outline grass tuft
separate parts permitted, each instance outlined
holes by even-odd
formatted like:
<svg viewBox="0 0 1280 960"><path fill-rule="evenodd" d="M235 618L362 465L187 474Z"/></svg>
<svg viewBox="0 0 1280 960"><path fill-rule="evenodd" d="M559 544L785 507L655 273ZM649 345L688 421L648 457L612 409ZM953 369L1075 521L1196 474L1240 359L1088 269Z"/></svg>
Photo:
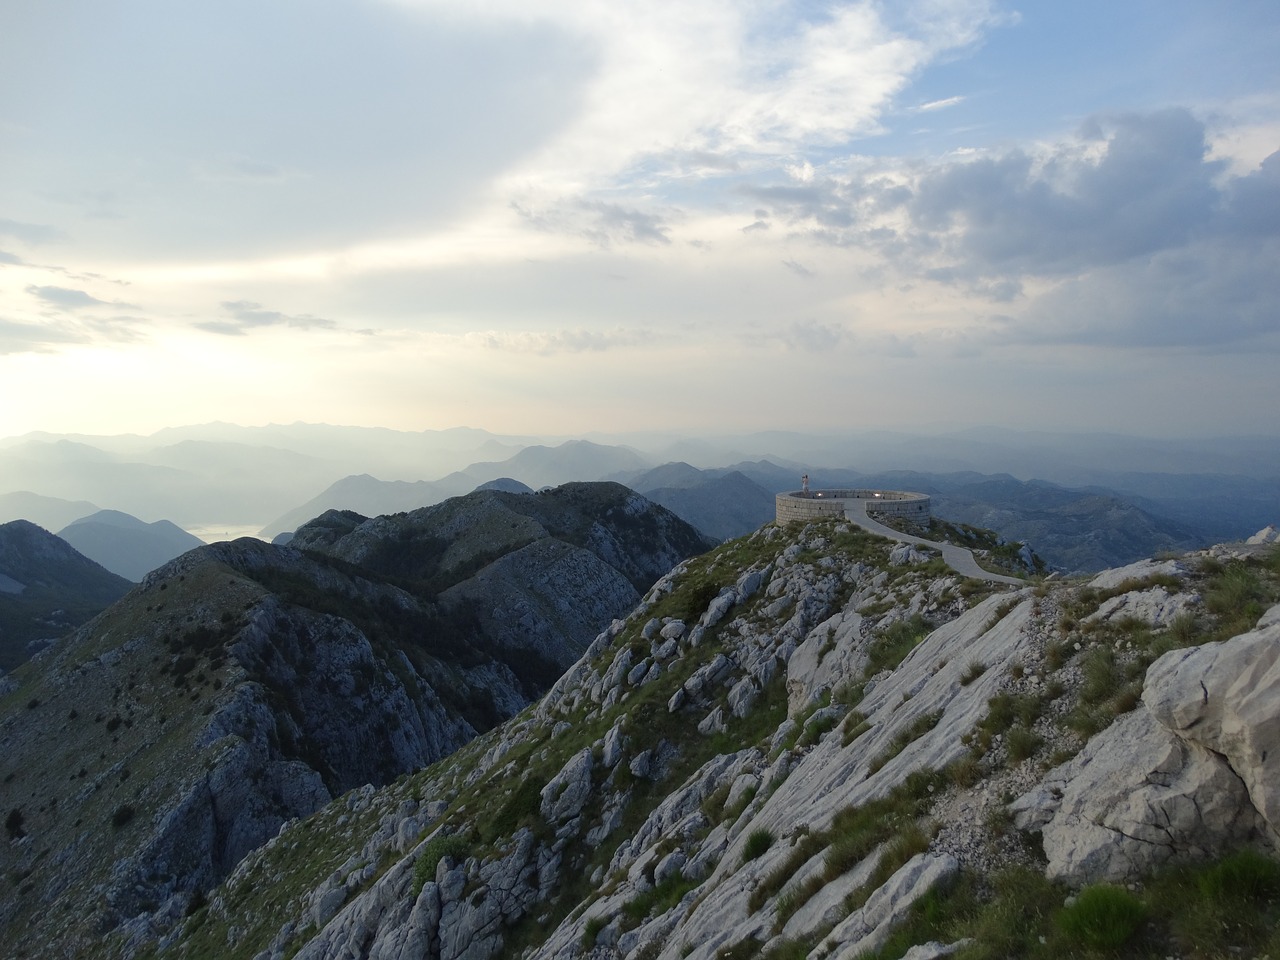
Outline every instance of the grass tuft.
<svg viewBox="0 0 1280 960"><path fill-rule="evenodd" d="M759 858L771 847L775 839L772 832L764 828L758 828L749 834L745 843L743 851L743 863Z"/></svg>
<svg viewBox="0 0 1280 960"><path fill-rule="evenodd" d="M1127 944L1137 933L1146 916L1146 907L1139 899L1123 888L1103 884L1086 887L1072 904L1063 908L1057 919L1058 926L1070 941L1082 947L1103 950L1115 950Z"/></svg>

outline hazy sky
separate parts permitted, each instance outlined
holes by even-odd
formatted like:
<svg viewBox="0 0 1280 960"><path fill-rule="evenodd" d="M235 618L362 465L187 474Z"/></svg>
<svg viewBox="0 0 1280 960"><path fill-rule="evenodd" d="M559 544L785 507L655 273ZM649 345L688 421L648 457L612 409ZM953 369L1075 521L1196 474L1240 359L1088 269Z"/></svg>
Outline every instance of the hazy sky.
<svg viewBox="0 0 1280 960"><path fill-rule="evenodd" d="M1280 10L1275 0L784 2L453 0L43 0L0 5L0 436L36 429L115 433L219 419L250 424L302 420L420 429L468 425L504 432L989 423L1163 434L1280 431Z"/></svg>

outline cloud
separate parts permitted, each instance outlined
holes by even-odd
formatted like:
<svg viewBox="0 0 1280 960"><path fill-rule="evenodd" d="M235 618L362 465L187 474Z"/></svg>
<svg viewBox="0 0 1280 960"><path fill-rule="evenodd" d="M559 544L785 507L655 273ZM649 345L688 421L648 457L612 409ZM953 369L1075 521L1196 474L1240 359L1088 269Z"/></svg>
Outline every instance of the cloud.
<svg viewBox="0 0 1280 960"><path fill-rule="evenodd" d="M949 254L975 271L1063 274L1135 258L1183 244L1211 224L1219 198L1214 182L1224 165L1208 159L1204 128L1187 110L1176 109L1145 115L1126 115L1111 120L1112 134L1105 142L1088 135L1038 158L1019 150L1004 155L951 164L927 174L916 185L908 208L915 228L942 238Z"/></svg>
<svg viewBox="0 0 1280 960"><path fill-rule="evenodd" d="M92 296L81 290L52 286L33 286L26 287L26 292L46 303L62 309L76 310L88 307L109 306L115 305Z"/></svg>
<svg viewBox="0 0 1280 960"><path fill-rule="evenodd" d="M932 101L921 104L915 107L913 112L923 113L924 112L931 112L957 105L965 101L966 97L962 96L953 96L951 97Z"/></svg>
<svg viewBox="0 0 1280 960"><path fill-rule="evenodd" d="M809 279L813 277L814 273L802 264L792 259L782 260L782 264L798 276L805 279Z"/></svg>
<svg viewBox="0 0 1280 960"><path fill-rule="evenodd" d="M24 261L18 256L6 251L0 250L0 264L13 265L24 265Z"/></svg>
<svg viewBox="0 0 1280 960"><path fill-rule="evenodd" d="M46 353L69 343L84 342L85 336L72 328L61 325L27 323L0 318L0 355L27 353Z"/></svg>
<svg viewBox="0 0 1280 960"><path fill-rule="evenodd" d="M50 226L26 223L0 218L0 236L6 236L32 246L64 240L67 236L60 230Z"/></svg>
<svg viewBox="0 0 1280 960"><path fill-rule="evenodd" d="M544 355L565 353L602 352L611 350L628 348L653 342L655 338L649 331L633 330L619 327L612 330L566 329L555 331L510 332L489 331L466 334L465 340L493 350Z"/></svg>
<svg viewBox="0 0 1280 960"><path fill-rule="evenodd" d="M625 244L669 245L671 241L669 235L670 228L665 218L661 215L602 201L580 200L561 203L555 203L544 209L533 209L512 201L511 207L523 220L540 231L580 236L603 249Z"/></svg>
<svg viewBox="0 0 1280 960"><path fill-rule="evenodd" d="M277 311L264 309L261 304L254 301L240 300L236 301L223 301L220 305L230 318L198 322L194 325L203 331L226 336L244 336L251 330L267 327L280 326L309 330L314 329L336 329L336 321L307 314L291 315Z"/></svg>
<svg viewBox="0 0 1280 960"><path fill-rule="evenodd" d="M1274 266L1280 262L1280 241L1272 239L1253 248L1215 239L1160 253L1137 264L1111 266L1071 278L1032 300L1023 318L1001 338L1027 343L1064 343L1131 348L1191 348L1203 350L1280 351L1280 276Z"/></svg>
<svg viewBox="0 0 1280 960"><path fill-rule="evenodd" d="M95 339L104 339L119 343L138 343L148 339L142 329L151 326L151 321L145 318L125 315L105 318L90 318L82 321L83 325L96 336Z"/></svg>
<svg viewBox="0 0 1280 960"><path fill-rule="evenodd" d="M860 162L843 171L834 166L818 170L804 183L745 184L738 191L767 202L793 233L828 246L874 251L910 285L923 281L956 288L963 296L1019 308L989 339L979 329L965 335L970 344L1009 342L1238 349L1248 342L1273 350L1280 317L1274 306L1280 293L1280 152L1268 156L1254 171L1235 176L1209 152L1204 123L1183 108L1094 118L1084 124L1076 136L1057 143L930 163Z"/></svg>
<svg viewBox="0 0 1280 960"><path fill-rule="evenodd" d="M844 331L839 327L810 320L794 323L789 327L785 339L788 346L816 353L824 353L836 348L844 338Z"/></svg>

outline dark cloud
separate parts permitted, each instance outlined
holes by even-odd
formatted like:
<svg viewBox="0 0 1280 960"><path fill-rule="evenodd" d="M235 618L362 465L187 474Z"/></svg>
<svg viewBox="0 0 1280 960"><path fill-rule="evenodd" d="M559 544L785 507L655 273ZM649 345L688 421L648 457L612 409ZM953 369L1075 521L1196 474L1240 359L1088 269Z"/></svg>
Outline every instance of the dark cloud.
<svg viewBox="0 0 1280 960"><path fill-rule="evenodd" d="M246 336L246 329L243 325L230 321L204 321L193 324L198 329L210 333L227 336Z"/></svg>
<svg viewBox="0 0 1280 960"><path fill-rule="evenodd" d="M228 319L206 321L195 324L197 328L220 335L241 336L254 329L275 326L283 326L302 329L334 329L337 325L335 321L307 314L290 315L277 311L264 309L260 303L246 300L233 301L223 301L220 305L228 315Z"/></svg>
<svg viewBox="0 0 1280 960"><path fill-rule="evenodd" d="M50 226L26 223L0 218L0 236L7 236L29 245L36 245L55 242L65 239L65 235L62 231Z"/></svg>
<svg viewBox="0 0 1280 960"><path fill-rule="evenodd" d="M1226 207L1225 218L1232 231L1242 236L1253 237L1275 236L1280 235L1280 150L1265 158L1257 171L1231 181L1226 192Z"/></svg>
<svg viewBox="0 0 1280 960"><path fill-rule="evenodd" d="M801 185L743 186L739 190L753 200L766 202L774 209L775 215L785 217L792 223L812 223L825 228L848 229L855 224L855 207L862 193L860 185L853 183L842 183L831 179Z"/></svg>
<svg viewBox="0 0 1280 960"><path fill-rule="evenodd" d="M783 265L798 276L805 279L809 279L813 277L814 273L802 264L794 260L789 259L781 261Z"/></svg>
<svg viewBox="0 0 1280 960"><path fill-rule="evenodd" d="M80 290L53 286L27 286L26 292L46 303L60 308L74 310L87 307L110 306L108 302L94 297Z"/></svg>
<svg viewBox="0 0 1280 960"><path fill-rule="evenodd" d="M633 242L664 245L669 244L668 229L662 217L604 202L585 202L582 207L594 216L594 224L584 231L587 237L600 246L606 247L618 242Z"/></svg>
<svg viewBox="0 0 1280 960"><path fill-rule="evenodd" d="M1220 197L1213 180L1223 171L1223 163L1208 160L1203 126L1185 110L1170 110L1145 116L1123 116L1113 121L1114 132L1096 163L1077 147L1065 148L1041 163L1019 150L1000 157L950 165L923 177L908 205L913 226L926 233L951 232L950 254L976 272L1028 272L1042 275L1069 274L1095 266L1112 264L1182 245L1211 227Z"/></svg>
<svg viewBox="0 0 1280 960"><path fill-rule="evenodd" d="M766 231L770 229L769 223L758 218L757 220L741 229L743 233Z"/></svg>
<svg viewBox="0 0 1280 960"><path fill-rule="evenodd" d="M530 225L545 232L573 234L584 237L603 249L621 244L638 243L664 245L670 244L666 219L659 215L600 201L579 200L566 204L561 204L547 210L534 210L512 201L511 208Z"/></svg>

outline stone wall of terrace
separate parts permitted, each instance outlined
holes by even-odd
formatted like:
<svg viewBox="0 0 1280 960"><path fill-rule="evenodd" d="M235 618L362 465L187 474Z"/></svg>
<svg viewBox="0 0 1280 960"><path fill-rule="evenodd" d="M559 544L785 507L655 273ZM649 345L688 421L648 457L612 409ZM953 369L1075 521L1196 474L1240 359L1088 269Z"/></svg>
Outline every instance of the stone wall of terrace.
<svg viewBox="0 0 1280 960"><path fill-rule="evenodd" d="M825 489L783 492L776 495L776 519L780 524L826 517L840 517L845 515L849 501L861 501L868 515L907 517L914 520L927 520L930 515L930 499L928 495L905 491L858 489Z"/></svg>

